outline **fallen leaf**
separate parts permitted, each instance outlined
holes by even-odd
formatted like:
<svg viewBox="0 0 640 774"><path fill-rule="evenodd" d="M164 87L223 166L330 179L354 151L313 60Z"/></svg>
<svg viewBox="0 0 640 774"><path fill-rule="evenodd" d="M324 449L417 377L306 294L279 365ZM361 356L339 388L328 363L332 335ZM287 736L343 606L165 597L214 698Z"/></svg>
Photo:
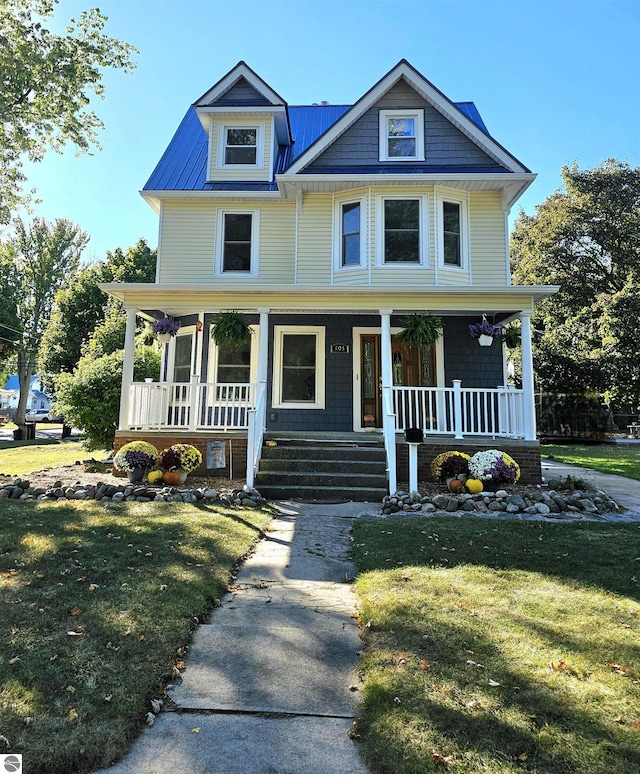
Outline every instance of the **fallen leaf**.
<svg viewBox="0 0 640 774"><path fill-rule="evenodd" d="M17 656L10 659L9 664L12 665L17 663L21 660L19 656Z"/></svg>
<svg viewBox="0 0 640 774"><path fill-rule="evenodd" d="M156 714L158 714L161 710L163 703L161 700L156 699L152 699L151 702L152 711Z"/></svg>
<svg viewBox="0 0 640 774"><path fill-rule="evenodd" d="M112 700L112 694L103 697L103 699L104 701L108 703L109 702Z"/></svg>
<svg viewBox="0 0 640 774"><path fill-rule="evenodd" d="M145 718L147 725L152 726L155 722L155 716L152 712L148 712L145 717Z"/></svg>
<svg viewBox="0 0 640 774"><path fill-rule="evenodd" d="M196 727L192 729L192 733L194 733L199 734L201 729L199 728L201 727Z"/></svg>
<svg viewBox="0 0 640 774"><path fill-rule="evenodd" d="M184 661L183 661L180 660L176 661L176 668L179 669L185 669L186 667L186 665Z"/></svg>
<svg viewBox="0 0 640 774"><path fill-rule="evenodd" d="M395 655L396 661L397 659L398 664L406 664L408 660L406 656L403 652L399 652Z"/></svg>
<svg viewBox="0 0 640 774"><path fill-rule="evenodd" d="M549 668L555 671L560 671L564 669L566 665L564 659L561 658L556 662L552 660L548 663Z"/></svg>
<svg viewBox="0 0 640 774"><path fill-rule="evenodd" d="M75 616L79 615L81 613L81 609L80 608L76 606L75 608L74 606L70 612L70 615Z"/></svg>
<svg viewBox="0 0 640 774"><path fill-rule="evenodd" d="M528 757L529 756L525 753L521 753L517 758L519 761L523 762L527 761Z"/></svg>
<svg viewBox="0 0 640 774"><path fill-rule="evenodd" d="M427 662L425 660L421 660L419 664L419 668L422 670L426 670L430 668L431 665Z"/></svg>
<svg viewBox="0 0 640 774"><path fill-rule="evenodd" d="M620 724L625 724L625 720L624 716L620 715L614 719L614 722Z"/></svg>
<svg viewBox="0 0 640 774"><path fill-rule="evenodd" d="M70 721L74 721L78 719L78 715L77 711L73 708L71 709L70 709L68 714L68 718Z"/></svg>
<svg viewBox="0 0 640 774"><path fill-rule="evenodd" d="M82 636L82 632L72 631L67 631L67 635L76 637L80 637Z"/></svg>
<svg viewBox="0 0 640 774"><path fill-rule="evenodd" d="M68 685L66 689L67 692L70 693L74 693L76 689L75 688L73 685Z"/></svg>
<svg viewBox="0 0 640 774"><path fill-rule="evenodd" d="M631 727L636 730L640 730L640 721L635 720L631 722Z"/></svg>
<svg viewBox="0 0 640 774"><path fill-rule="evenodd" d="M432 752L432 757L435 762L444 765L452 765L455 761L454 756L450 755L448 756L444 756L434 750Z"/></svg>
<svg viewBox="0 0 640 774"><path fill-rule="evenodd" d="M492 687L496 687L500 686L500 683L495 681L491 679L489 679L489 685Z"/></svg>
<svg viewBox="0 0 640 774"><path fill-rule="evenodd" d="M625 676L628 674L629 670L624 666L614 663L608 663L607 666L612 669L615 673Z"/></svg>
<svg viewBox="0 0 640 774"><path fill-rule="evenodd" d="M9 747L9 741L7 737L3 735L0 734L0 743L2 743L7 747Z"/></svg>

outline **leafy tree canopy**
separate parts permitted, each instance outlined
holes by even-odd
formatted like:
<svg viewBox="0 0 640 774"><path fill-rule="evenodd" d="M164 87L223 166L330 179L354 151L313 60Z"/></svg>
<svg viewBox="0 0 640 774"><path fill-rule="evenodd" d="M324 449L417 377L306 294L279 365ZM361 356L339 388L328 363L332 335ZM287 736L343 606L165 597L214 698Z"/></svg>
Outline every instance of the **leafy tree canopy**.
<svg viewBox="0 0 640 774"><path fill-rule="evenodd" d="M104 125L90 106L90 94L104 98L103 71L110 68L130 72L135 66L130 57L137 52L135 48L104 33L107 18L96 8L81 13L77 19L71 19L64 35L55 34L44 26L52 18L57 0L0 0L0 223L8 223L12 212L24 200L23 187L26 180L23 170L23 159L40 162L49 148L59 152L70 141L81 153L99 145L96 137Z"/></svg>
<svg viewBox="0 0 640 774"><path fill-rule="evenodd" d="M626 163L610 159L593 169L581 170L576 164L562 169L564 187L546 199L531 217L521 212L515 224L511 239L513 281L520 284L558 284L561 292L537 305L533 327L543 332L534 338L534 362L539 383L543 390L564 393L596 391L605 394L619 407L626 405L636 407L640 401L640 368L632 365L640 360L640 344L635 333L640 307L637 300L640 289L640 168L632 168Z"/></svg>

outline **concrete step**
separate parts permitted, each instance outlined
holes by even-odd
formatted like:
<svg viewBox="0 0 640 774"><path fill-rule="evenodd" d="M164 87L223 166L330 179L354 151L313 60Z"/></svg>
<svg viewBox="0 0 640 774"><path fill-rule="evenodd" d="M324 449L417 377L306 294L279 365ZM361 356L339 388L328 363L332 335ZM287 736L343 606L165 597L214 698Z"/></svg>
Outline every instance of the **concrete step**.
<svg viewBox="0 0 640 774"><path fill-rule="evenodd" d="M338 471L348 475L375 474L386 476L386 460L373 459L348 460L296 458L262 457L260 464L260 470L265 472L272 471L283 471L304 472L310 475L329 472Z"/></svg>
<svg viewBox="0 0 640 774"><path fill-rule="evenodd" d="M322 487L335 487L346 488L350 486L371 486L378 488L386 486L386 473L377 473L373 474L360 473L356 476L351 474L343 474L338 471L321 472L277 471L265 471L261 469L256 476L256 488L262 493L263 486L305 486L309 485L315 488Z"/></svg>
<svg viewBox="0 0 640 774"><path fill-rule="evenodd" d="M333 501L349 501L379 503L388 492L387 488L352 487L333 487L329 488L308 486L302 486L294 487L262 486L258 489L265 498L272 500Z"/></svg>
<svg viewBox="0 0 640 774"><path fill-rule="evenodd" d="M384 448L377 445L370 446L358 446L354 445L344 446L337 446L299 445L280 443L276 447L264 446L262 452L262 459L288 459L295 460L300 459L353 461L362 460L378 460L382 462L387 462Z"/></svg>

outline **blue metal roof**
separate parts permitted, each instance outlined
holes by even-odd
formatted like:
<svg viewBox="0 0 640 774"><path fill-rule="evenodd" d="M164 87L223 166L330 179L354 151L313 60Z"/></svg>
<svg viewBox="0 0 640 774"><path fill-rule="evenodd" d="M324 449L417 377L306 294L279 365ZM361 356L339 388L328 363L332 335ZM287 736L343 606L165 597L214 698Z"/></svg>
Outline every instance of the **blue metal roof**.
<svg viewBox="0 0 640 774"><path fill-rule="evenodd" d="M18 390L20 386L19 383L19 375L12 375L7 381L3 389L10 390ZM34 375L32 375L29 382L30 386L36 381L38 377Z"/></svg>
<svg viewBox="0 0 640 774"><path fill-rule="evenodd" d="M144 187L144 191L205 191L225 190L270 191L278 190L276 183L227 183L207 182L208 141L206 133L194 108L190 107L160 160ZM281 146L275 163L275 174L282 173L337 121L351 109L351 105L311 105L307 106L289 106L288 112L293 142L290 146ZM473 102L454 103L456 107L482 131L490 136ZM475 167L449 171L477 172L491 170ZM382 166L378 168L367 167L367 173L388 171ZM356 173L361 171L355 167L351 169L340 169L344 173ZM420 172L442 171L422 166ZM334 170L322 170L329 173Z"/></svg>

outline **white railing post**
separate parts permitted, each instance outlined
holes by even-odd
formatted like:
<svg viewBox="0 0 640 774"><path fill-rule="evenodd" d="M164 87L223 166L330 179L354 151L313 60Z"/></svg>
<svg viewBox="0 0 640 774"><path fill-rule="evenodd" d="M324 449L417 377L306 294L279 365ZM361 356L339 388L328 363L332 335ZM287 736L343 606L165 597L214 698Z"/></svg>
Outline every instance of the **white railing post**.
<svg viewBox="0 0 640 774"><path fill-rule="evenodd" d="M130 397L130 392L132 388L134 373L135 328L136 326L136 310L131 308L126 308L126 319L125 342L121 388L121 393L119 419L119 430L128 430Z"/></svg>
<svg viewBox="0 0 640 774"><path fill-rule="evenodd" d="M197 424L197 416L199 404L199 376L196 374L192 374L189 387L189 409L188 430L191 432L195 431Z"/></svg>
<svg viewBox="0 0 640 774"><path fill-rule="evenodd" d="M532 350L531 327L531 311L524 311L520 313L521 323L521 346L522 368L522 385L524 409L524 440L536 440L536 422Z"/></svg>
<svg viewBox="0 0 640 774"><path fill-rule="evenodd" d="M461 380L453 380L453 387L454 433L455 439L458 440L463 438L462 398L461 385Z"/></svg>

